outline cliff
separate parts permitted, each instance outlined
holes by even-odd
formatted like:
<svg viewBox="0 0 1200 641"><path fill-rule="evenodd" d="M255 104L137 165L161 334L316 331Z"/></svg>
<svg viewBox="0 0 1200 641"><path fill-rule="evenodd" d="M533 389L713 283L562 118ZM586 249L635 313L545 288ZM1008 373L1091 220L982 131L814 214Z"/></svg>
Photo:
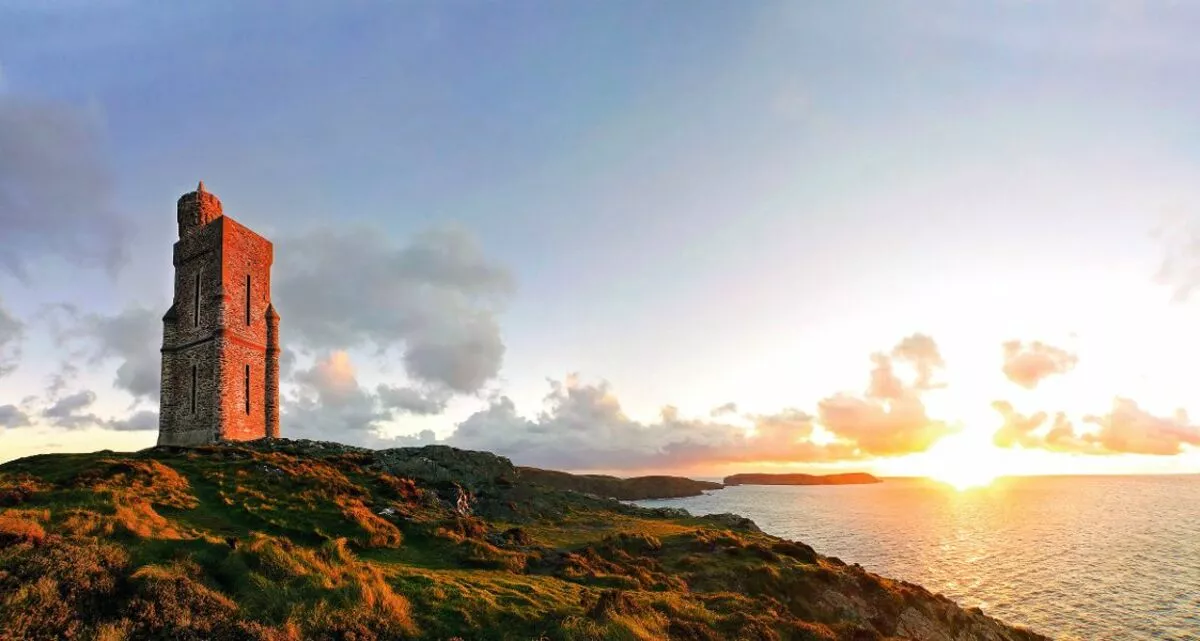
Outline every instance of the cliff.
<svg viewBox="0 0 1200 641"><path fill-rule="evenodd" d="M624 479L605 475L577 475L564 472L525 467L519 467L522 480L553 489L571 491L622 500L664 499L697 496L706 491L724 488L721 483L698 481L683 477L665 476L645 476Z"/></svg>
<svg viewBox="0 0 1200 641"><path fill-rule="evenodd" d="M816 553L809 546L763 534L748 520L728 514L698 518L678 510L642 508L530 482L503 457L439 446L372 451L319 442L279 440L210 445L191 449L160 447L133 453L38 455L0 465L0 639L402 639L800 639L813 640L896 639L1027 641L1045 637L1011 627L910 583L886 579Z"/></svg>
<svg viewBox="0 0 1200 641"><path fill-rule="evenodd" d="M724 478L725 486L742 485L840 485L881 483L881 480L867 473L845 473L841 474L820 475L798 474L737 474Z"/></svg>

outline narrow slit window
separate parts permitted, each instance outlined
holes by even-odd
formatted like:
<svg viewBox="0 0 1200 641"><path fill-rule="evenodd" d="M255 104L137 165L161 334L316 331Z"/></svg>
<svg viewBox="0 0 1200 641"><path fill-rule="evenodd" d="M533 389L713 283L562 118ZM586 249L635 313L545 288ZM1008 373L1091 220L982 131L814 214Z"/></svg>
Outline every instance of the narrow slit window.
<svg viewBox="0 0 1200 641"><path fill-rule="evenodd" d="M198 366L193 363L191 373L191 383L190 406L190 410L192 414L196 414L197 392L197 380Z"/></svg>
<svg viewBox="0 0 1200 641"><path fill-rule="evenodd" d="M194 281L194 327L198 327L200 315L201 293L201 273L196 273Z"/></svg>
<svg viewBox="0 0 1200 641"><path fill-rule="evenodd" d="M250 366L246 363L244 371L244 388L245 410L246 415L250 414Z"/></svg>
<svg viewBox="0 0 1200 641"><path fill-rule="evenodd" d="M246 297L245 304L245 319L247 327L251 325L251 277L248 273L246 277L245 296Z"/></svg>

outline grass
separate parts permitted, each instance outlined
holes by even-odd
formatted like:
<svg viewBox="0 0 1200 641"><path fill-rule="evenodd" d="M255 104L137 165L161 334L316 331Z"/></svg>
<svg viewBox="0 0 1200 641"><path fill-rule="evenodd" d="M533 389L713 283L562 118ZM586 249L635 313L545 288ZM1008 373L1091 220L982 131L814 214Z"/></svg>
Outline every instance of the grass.
<svg viewBox="0 0 1200 641"><path fill-rule="evenodd" d="M133 454L38 455L0 466L0 639L342 639L360 641L375 639L870 639L903 638L904 626L916 621L956 635L974 630L998 639L1035 639L1035 635L1003 626L908 584L890 581L818 556L807 546L774 538L727 520L681 516L525 483L504 458L443 448L373 453L330 445L278 442L181 449L157 448Z"/></svg>

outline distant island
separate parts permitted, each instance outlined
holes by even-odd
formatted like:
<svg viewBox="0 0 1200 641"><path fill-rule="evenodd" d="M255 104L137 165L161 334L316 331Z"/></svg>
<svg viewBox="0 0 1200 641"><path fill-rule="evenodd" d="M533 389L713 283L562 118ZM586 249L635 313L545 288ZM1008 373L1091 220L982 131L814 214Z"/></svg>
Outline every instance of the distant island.
<svg viewBox="0 0 1200 641"><path fill-rule="evenodd" d="M725 486L748 485L845 485L882 483L880 479L868 473L847 473L823 475L797 474L736 474L725 478L723 482Z"/></svg>
<svg viewBox="0 0 1200 641"><path fill-rule="evenodd" d="M552 489L626 501L685 498L701 495L709 491L720 490L727 486L746 485L845 485L881 483L880 479L866 473L845 473L825 475L795 474L736 474L725 478L722 482L702 481L683 477L659 475L624 478L606 475L578 474L528 467L518 467L519 472L523 480L529 483Z"/></svg>
<svg viewBox="0 0 1200 641"><path fill-rule="evenodd" d="M638 500L681 498L701 495L704 491L722 489L724 484L681 477L659 475L636 477L624 479L605 475L577 475L564 472L527 467L518 467L521 477L529 482L559 490L573 491L608 498L631 501Z"/></svg>

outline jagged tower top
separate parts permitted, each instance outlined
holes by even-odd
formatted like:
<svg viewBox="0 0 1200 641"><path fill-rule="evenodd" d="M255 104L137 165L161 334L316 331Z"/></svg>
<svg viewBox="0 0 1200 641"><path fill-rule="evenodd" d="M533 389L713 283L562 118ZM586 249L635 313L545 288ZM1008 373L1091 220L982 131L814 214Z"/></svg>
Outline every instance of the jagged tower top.
<svg viewBox="0 0 1200 641"><path fill-rule="evenodd" d="M177 203L177 214L179 237L182 238L202 228L209 223L223 215L221 202L216 196L206 190L203 181L200 181L195 191L189 192L180 197Z"/></svg>

